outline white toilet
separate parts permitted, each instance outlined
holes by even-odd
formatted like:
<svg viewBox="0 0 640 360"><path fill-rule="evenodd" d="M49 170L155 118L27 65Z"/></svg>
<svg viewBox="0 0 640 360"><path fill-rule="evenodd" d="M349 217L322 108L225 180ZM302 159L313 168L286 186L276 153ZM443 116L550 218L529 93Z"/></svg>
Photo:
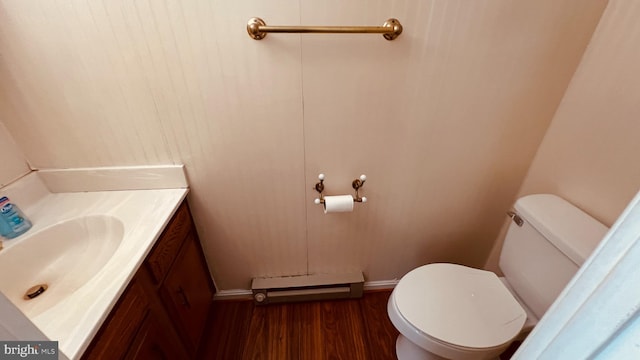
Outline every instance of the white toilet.
<svg viewBox="0 0 640 360"><path fill-rule="evenodd" d="M399 360L453 359L460 360L494 359L507 348L514 339L526 336L552 303L609 229L566 201L554 195L540 194L521 197L515 204L516 213L507 233L501 254L499 265L506 277L500 278L491 272L455 264L441 263L424 265L409 272L397 284L388 302L388 313L391 320L400 333L396 343L396 351Z"/></svg>

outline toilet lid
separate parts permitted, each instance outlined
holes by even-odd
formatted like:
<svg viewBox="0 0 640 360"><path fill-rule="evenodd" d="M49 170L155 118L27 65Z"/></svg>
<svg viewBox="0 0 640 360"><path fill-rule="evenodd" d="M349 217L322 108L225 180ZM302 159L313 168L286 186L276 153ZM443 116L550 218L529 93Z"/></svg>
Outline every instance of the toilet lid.
<svg viewBox="0 0 640 360"><path fill-rule="evenodd" d="M477 348L486 348L500 346L514 338L520 331L526 319L526 314L524 310L495 274L491 272L454 264L440 263L426 265L413 270L404 276L393 291L399 313L413 326L429 336L443 342L462 347Z"/></svg>

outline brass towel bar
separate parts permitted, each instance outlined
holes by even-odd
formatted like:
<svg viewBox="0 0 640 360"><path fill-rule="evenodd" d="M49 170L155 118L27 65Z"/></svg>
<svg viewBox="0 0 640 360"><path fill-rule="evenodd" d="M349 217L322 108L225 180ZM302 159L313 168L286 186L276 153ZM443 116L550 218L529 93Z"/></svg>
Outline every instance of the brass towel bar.
<svg viewBox="0 0 640 360"><path fill-rule="evenodd" d="M383 37L388 40L393 40L401 34L403 29L399 21L393 18L389 19L381 26L269 26L260 18L255 17L250 19L247 24L247 31L252 38L256 40L260 40L266 37L267 33L366 33L383 34Z"/></svg>

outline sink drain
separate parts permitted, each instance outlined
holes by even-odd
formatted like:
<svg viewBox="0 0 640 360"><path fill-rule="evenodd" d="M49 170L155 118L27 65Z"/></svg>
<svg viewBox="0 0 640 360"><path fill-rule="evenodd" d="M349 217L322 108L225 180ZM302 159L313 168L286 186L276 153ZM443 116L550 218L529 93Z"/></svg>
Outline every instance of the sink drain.
<svg viewBox="0 0 640 360"><path fill-rule="evenodd" d="M25 293L24 298L26 300L28 300L33 299L39 296L43 293L48 289L48 285L46 284L41 284L30 287Z"/></svg>

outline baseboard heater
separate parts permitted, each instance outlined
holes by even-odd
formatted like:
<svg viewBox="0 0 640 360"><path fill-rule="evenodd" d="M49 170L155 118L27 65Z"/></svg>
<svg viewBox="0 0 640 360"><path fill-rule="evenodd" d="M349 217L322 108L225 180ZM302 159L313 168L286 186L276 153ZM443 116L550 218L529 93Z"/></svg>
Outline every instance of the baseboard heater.
<svg viewBox="0 0 640 360"><path fill-rule="evenodd" d="M364 284L364 278L362 273L348 273L346 274L321 274L298 276L267 278L254 278L252 282L252 287L253 297L256 304L265 304L289 302L352 298L358 298L362 296Z"/></svg>

